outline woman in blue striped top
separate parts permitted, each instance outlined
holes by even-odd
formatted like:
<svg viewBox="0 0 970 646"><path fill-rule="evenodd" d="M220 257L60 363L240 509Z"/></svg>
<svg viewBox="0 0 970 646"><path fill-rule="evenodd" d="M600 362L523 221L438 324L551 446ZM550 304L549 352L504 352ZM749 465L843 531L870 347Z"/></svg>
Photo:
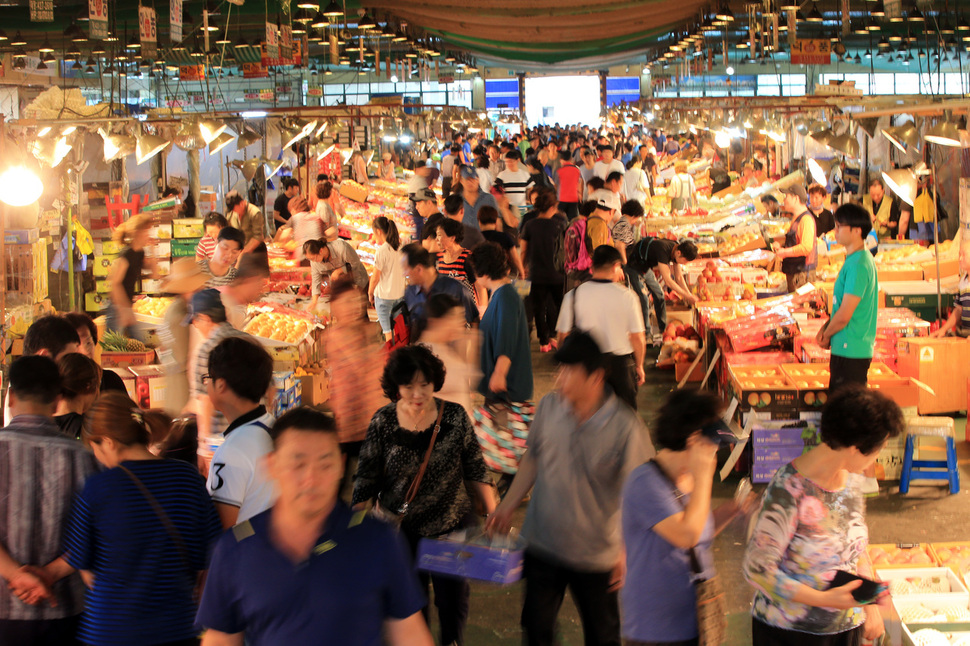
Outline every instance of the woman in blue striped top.
<svg viewBox="0 0 970 646"><path fill-rule="evenodd" d="M106 470L89 478L75 503L64 537L65 554L45 567L52 581L78 570L88 574L89 590L78 636L82 643L96 645L196 644L194 593L199 574L207 568L212 546L222 527L200 474L192 466L180 461L159 459L147 450L152 436L143 411L124 394L112 392L102 395L86 416L82 437Z"/></svg>

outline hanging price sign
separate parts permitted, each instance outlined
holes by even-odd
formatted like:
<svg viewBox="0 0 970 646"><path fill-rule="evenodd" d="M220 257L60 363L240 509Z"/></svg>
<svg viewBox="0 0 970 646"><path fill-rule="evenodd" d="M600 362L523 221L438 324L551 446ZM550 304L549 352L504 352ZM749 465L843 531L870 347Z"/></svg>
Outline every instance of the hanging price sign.
<svg viewBox="0 0 970 646"><path fill-rule="evenodd" d="M182 20L183 12L182 5L184 0L170 0L170 41L173 43L179 43L183 38L182 28L183 24Z"/></svg>
<svg viewBox="0 0 970 646"><path fill-rule="evenodd" d="M157 33L156 14L154 9L150 7L139 6L139 29L140 41L142 45L142 56L150 60L156 56L157 52Z"/></svg>
<svg viewBox="0 0 970 646"><path fill-rule="evenodd" d="M267 22L266 25L266 39L265 37L266 56L271 59L278 59L280 55L278 37L278 33L275 25Z"/></svg>
<svg viewBox="0 0 970 646"><path fill-rule="evenodd" d="M54 18L54 7L53 0L29 0L30 21L35 22L53 22Z"/></svg>
<svg viewBox="0 0 970 646"><path fill-rule="evenodd" d="M108 11L107 0L89 0L89 36L94 39L103 40L108 37Z"/></svg>
<svg viewBox="0 0 970 646"><path fill-rule="evenodd" d="M288 24L284 24L280 26L280 57L283 59L291 59L293 55L293 48L292 27Z"/></svg>

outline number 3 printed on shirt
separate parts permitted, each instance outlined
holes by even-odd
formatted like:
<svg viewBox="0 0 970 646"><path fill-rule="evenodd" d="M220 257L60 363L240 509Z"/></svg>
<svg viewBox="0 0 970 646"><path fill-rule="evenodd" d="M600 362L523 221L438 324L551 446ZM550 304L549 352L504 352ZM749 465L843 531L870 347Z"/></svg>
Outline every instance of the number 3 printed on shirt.
<svg viewBox="0 0 970 646"><path fill-rule="evenodd" d="M220 474L221 470L226 466L225 463L213 463L212 465L216 481L213 485L211 490L216 491L223 487L225 483L223 479Z"/></svg>

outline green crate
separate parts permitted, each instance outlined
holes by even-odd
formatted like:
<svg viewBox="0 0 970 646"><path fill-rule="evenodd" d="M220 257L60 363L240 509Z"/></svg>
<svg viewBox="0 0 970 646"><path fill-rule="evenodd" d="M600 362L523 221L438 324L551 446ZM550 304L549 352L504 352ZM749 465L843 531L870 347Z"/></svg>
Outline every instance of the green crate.
<svg viewBox="0 0 970 646"><path fill-rule="evenodd" d="M186 238L184 239L171 239L171 257L174 258L195 256L196 248L201 238Z"/></svg>
<svg viewBox="0 0 970 646"><path fill-rule="evenodd" d="M901 307L910 309L922 319L932 323L937 319L937 294L932 294L886 295L886 307ZM942 293L942 310L945 318L947 310L953 306L953 293Z"/></svg>

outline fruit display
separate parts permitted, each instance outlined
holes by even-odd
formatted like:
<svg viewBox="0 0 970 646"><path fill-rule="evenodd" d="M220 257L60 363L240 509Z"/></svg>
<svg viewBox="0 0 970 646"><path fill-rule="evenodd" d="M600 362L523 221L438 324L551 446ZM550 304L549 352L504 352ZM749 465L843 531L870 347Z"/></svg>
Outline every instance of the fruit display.
<svg viewBox="0 0 970 646"><path fill-rule="evenodd" d="M315 326L313 322L305 318L292 315L274 312L264 312L256 315L244 326L243 331L255 336L295 345L302 341Z"/></svg>
<svg viewBox="0 0 970 646"><path fill-rule="evenodd" d="M927 545L921 544L911 548L902 548L896 545L869 545L868 552L872 564L874 568L923 566L935 564L935 560L930 553Z"/></svg>
<svg viewBox="0 0 970 646"><path fill-rule="evenodd" d="M162 318L165 312L174 299L166 297L156 297L146 296L135 300L131 308L135 314L140 314L157 318Z"/></svg>
<svg viewBox="0 0 970 646"><path fill-rule="evenodd" d="M110 331L106 331L99 342L102 350L109 352L121 352L125 353L146 352L148 349L144 343L138 340L129 338L116 332Z"/></svg>
<svg viewBox="0 0 970 646"><path fill-rule="evenodd" d="M933 576L916 576L894 579L890 581L890 593L894 596L904 596L918 594L926 594L947 593L951 592L949 582L946 576L935 575ZM964 613L970 616L970 610L963 608Z"/></svg>
<svg viewBox="0 0 970 646"><path fill-rule="evenodd" d="M799 334L798 326L790 311L782 307L776 307L766 311L758 312L751 316L726 322L722 326L730 341L735 352L744 352L772 345L777 342L786 340Z"/></svg>
<svg viewBox="0 0 970 646"><path fill-rule="evenodd" d="M764 248L765 244L764 240L760 232L752 231L735 236L726 237L719 247L719 253L722 257L738 253Z"/></svg>
<svg viewBox="0 0 970 646"><path fill-rule="evenodd" d="M937 630L928 628L916 631L912 635L912 639L914 646L951 646L949 639L946 634Z"/></svg>
<svg viewBox="0 0 970 646"><path fill-rule="evenodd" d="M970 572L970 543L938 543L931 546L936 556L937 561L941 566L949 568L958 575L963 576Z"/></svg>
<svg viewBox="0 0 970 646"><path fill-rule="evenodd" d="M701 337L693 327L673 320L668 325L663 334L663 344L657 362L658 367L669 366L676 363L690 363L695 359L700 347Z"/></svg>

